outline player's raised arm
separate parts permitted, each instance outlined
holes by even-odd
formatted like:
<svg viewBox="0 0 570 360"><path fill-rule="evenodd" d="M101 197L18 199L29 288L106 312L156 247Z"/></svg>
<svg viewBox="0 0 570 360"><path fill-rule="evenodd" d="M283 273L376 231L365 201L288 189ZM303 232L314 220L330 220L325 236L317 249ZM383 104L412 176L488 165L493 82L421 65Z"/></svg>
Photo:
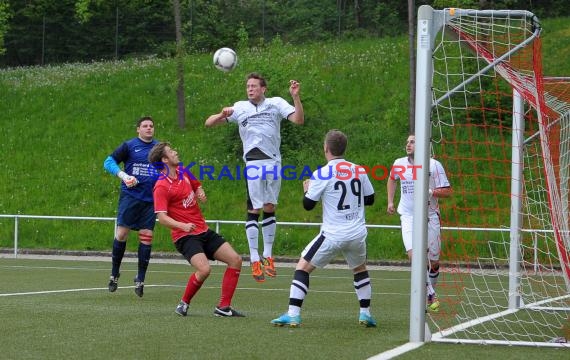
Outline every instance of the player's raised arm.
<svg viewBox="0 0 570 360"><path fill-rule="evenodd" d="M288 119L294 123L300 125L304 124L304 111L302 103L300 99L300 83L295 80L290 80L290 86L289 90L292 97L295 109L295 112L289 115Z"/></svg>
<svg viewBox="0 0 570 360"><path fill-rule="evenodd" d="M228 117L232 115L233 113L233 108L231 107L224 107L220 113L217 113L212 115L205 121L205 125L206 127L210 127L218 125L226 122Z"/></svg>

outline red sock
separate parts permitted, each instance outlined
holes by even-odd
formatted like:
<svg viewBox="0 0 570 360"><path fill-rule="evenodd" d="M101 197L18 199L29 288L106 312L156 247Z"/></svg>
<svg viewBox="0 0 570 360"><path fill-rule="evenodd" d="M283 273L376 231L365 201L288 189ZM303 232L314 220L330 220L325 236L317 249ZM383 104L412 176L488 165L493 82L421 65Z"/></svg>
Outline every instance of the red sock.
<svg viewBox="0 0 570 360"><path fill-rule="evenodd" d="M218 307L223 308L231 305L231 302L239 279L240 271L241 270L233 268L227 267L223 277L221 289L221 294Z"/></svg>
<svg viewBox="0 0 570 360"><path fill-rule="evenodd" d="M186 303L190 303L190 301L193 297L198 291L201 287L203 283L199 281L196 277L195 273L193 273L190 277L187 284L182 300Z"/></svg>

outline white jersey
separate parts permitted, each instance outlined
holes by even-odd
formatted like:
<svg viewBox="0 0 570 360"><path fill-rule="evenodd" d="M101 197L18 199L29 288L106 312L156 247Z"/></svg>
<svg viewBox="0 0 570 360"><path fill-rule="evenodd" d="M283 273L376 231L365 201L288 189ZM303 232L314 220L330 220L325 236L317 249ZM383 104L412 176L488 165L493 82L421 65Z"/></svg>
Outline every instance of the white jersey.
<svg viewBox="0 0 570 360"><path fill-rule="evenodd" d="M239 124L239 132L243 147L244 160L247 153L254 148L259 148L261 151L274 160L281 161L280 147L281 141L280 127L282 119L287 119L289 115L295 112L295 107L291 105L281 97L274 97L270 98L266 98L260 103L256 105L248 101L239 101L234 104L232 116L228 117L228 121Z"/></svg>
<svg viewBox="0 0 570 360"><path fill-rule="evenodd" d="M333 159L324 167L313 172L308 190L304 196L314 201L322 200L323 216L323 221L320 232L327 238L339 241L349 241L367 234L365 223L364 196L374 195L374 190L366 174L357 174L355 169L356 165L343 159Z"/></svg>
<svg viewBox="0 0 570 360"><path fill-rule="evenodd" d="M414 168L414 164L409 162L408 157L403 157L395 160L391 171L391 175L395 179L400 181L401 195L397 210L400 215L404 215L413 216L414 198L414 185L418 172L424 170L417 165ZM430 159L429 178L429 188L432 189L450 187L450 183L440 162L434 159ZM438 198L431 196L429 197L428 216L431 216L439 214Z"/></svg>

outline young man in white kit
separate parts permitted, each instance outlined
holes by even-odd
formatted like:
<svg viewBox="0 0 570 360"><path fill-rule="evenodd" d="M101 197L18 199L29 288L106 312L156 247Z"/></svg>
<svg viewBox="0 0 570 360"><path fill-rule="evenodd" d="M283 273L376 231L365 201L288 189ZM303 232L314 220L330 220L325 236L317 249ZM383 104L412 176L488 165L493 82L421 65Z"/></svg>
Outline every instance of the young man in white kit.
<svg viewBox="0 0 570 360"><path fill-rule="evenodd" d="M428 268L426 276L427 298L427 306L429 311L435 312L439 311L439 302L434 288L439 275L439 259L441 250L440 225L440 217L438 199L450 197L452 193L451 186L441 163L434 159L430 159L429 170L428 230L427 248L428 252ZM414 202L414 185L417 172L424 170L414 163L415 143L415 136L411 135L407 137L406 149L407 156L395 160L387 184L388 205L386 210L390 214L397 212L393 202L398 179L400 183L400 199L397 210L401 220L401 227L403 242L410 262L412 257L413 212Z"/></svg>
<svg viewBox="0 0 570 360"><path fill-rule="evenodd" d="M280 151L281 137L280 131L281 121L285 119L299 125L304 124L304 112L300 97L300 83L291 79L289 89L294 105L290 105L287 101L280 97L265 98L265 94L267 90L266 80L258 73L250 73L246 79L246 89L248 100L236 102L232 107L224 107L221 112L210 116L205 122L205 126L209 127L229 122L237 124L243 147L243 158L246 164L247 174L247 219L245 225L249 247L253 278L258 282L265 282L264 272L269 277L276 276L272 251L276 230L276 222L275 209L277 203L281 185L281 155ZM262 228L263 242L263 257L259 256L258 245L259 230L258 223L261 210L263 210Z"/></svg>
<svg viewBox="0 0 570 360"><path fill-rule="evenodd" d="M366 327L376 327L377 323L370 313L371 294L372 294L370 278L366 265L367 252L366 247L367 232L364 207L374 204L374 190L367 175L358 171L359 166L344 159L347 142L347 135L337 130L331 130L326 135L324 145L325 156L328 162L325 167L313 172L311 179L303 182L304 192L303 205L306 210L312 210L318 201L322 201L323 215L321 231L304 249L298 262L291 285L288 311L270 322L275 326L297 327L301 325L301 307L309 289L309 275L317 268L321 268L327 265L338 255L342 255L353 273L353 283L359 304L359 323Z"/></svg>

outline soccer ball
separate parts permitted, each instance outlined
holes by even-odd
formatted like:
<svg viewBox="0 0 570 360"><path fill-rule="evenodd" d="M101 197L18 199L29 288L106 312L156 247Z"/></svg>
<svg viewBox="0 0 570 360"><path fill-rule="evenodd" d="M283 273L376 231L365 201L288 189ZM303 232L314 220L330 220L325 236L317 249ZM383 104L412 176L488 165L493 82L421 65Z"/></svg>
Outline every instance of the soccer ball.
<svg viewBox="0 0 570 360"><path fill-rule="evenodd" d="M228 72L232 70L236 67L237 63L237 56L234 50L229 48L225 47L219 49L214 53L213 60L214 66L221 71Z"/></svg>

